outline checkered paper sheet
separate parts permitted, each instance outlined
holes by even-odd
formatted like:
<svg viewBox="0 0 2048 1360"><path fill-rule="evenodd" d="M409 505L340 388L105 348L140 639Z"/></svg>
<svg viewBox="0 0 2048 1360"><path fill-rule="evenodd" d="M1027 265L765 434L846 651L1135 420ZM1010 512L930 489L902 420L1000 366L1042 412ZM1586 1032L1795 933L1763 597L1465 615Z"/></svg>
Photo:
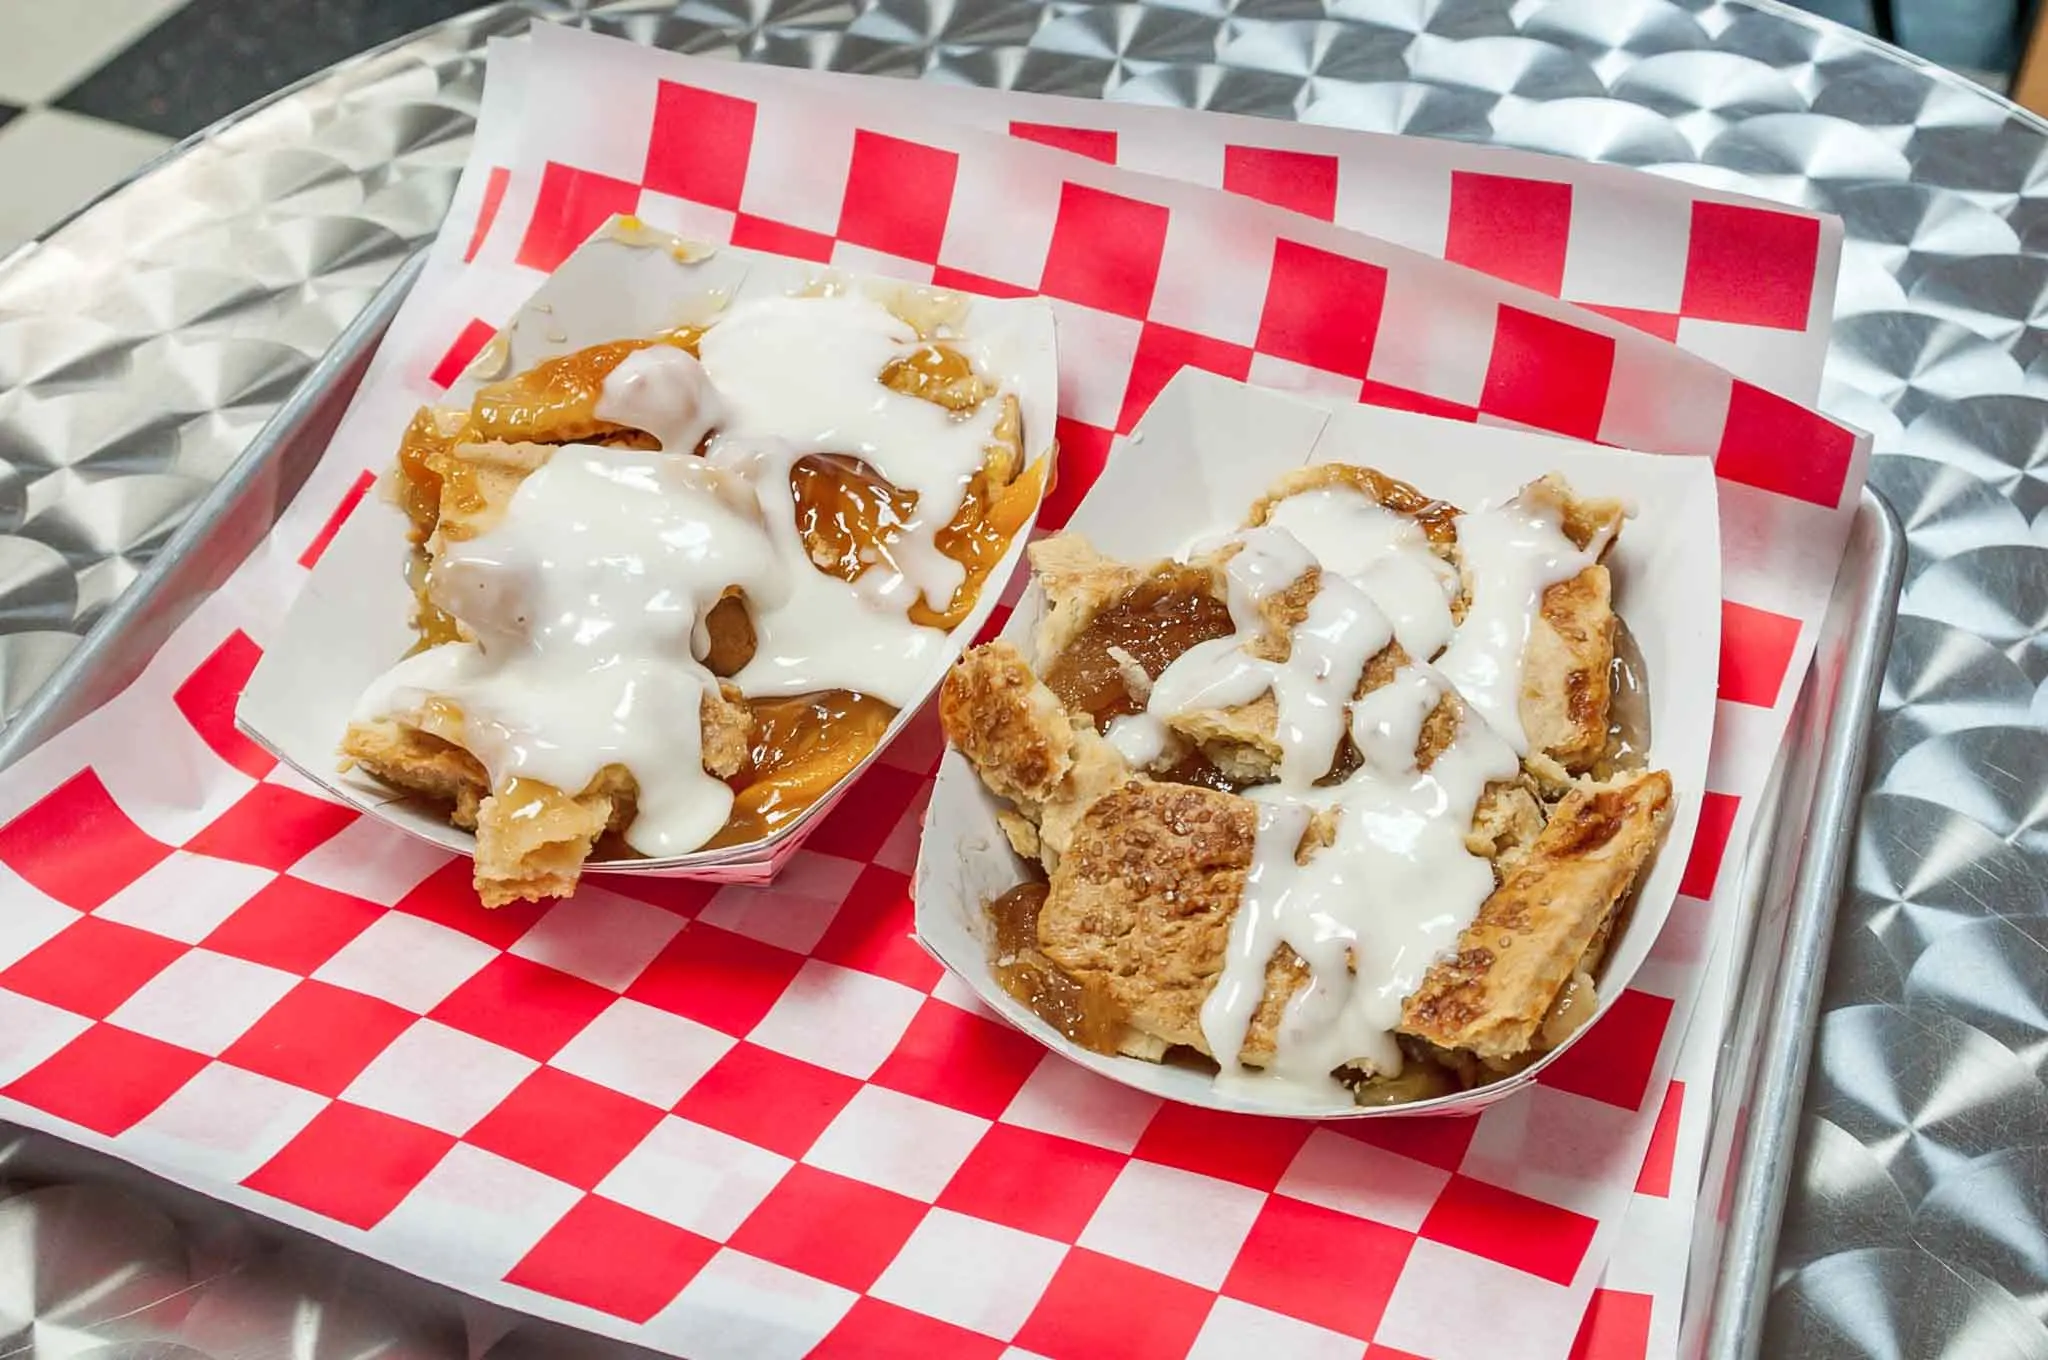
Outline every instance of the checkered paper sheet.
<svg viewBox="0 0 2048 1360"><path fill-rule="evenodd" d="M1794 405L1609 322L1312 221L978 132L901 127L813 96L756 101L596 56L580 71L551 57L526 90L509 164L473 163L436 264L333 452L267 547L181 630L133 689L0 779L0 1110L489 1298L694 1357L802 1354L1099 1354L1564 1355L1635 1188L1654 1187L1671 1063L1706 946L1719 864L1775 747L1861 473L1862 445ZM927 723L897 744L768 891L617 880L549 909L477 910L463 865L318 798L232 730L233 697L364 469L385 460L406 406L458 369L537 275L623 197L652 222L881 271L1061 298L1070 498L1178 362L1237 366L1266 381L1720 457L1736 647L1724 658L1714 802L1676 919L1636 987L1539 1089L1475 1119L1378 1121L1338 1128L1211 1116L1101 1083L990 1019L908 937L907 877L938 738ZM1633 1314L1601 1295L1588 1344L1623 1334ZM740 150L704 114L754 105ZM864 182L862 152L896 158Z"/></svg>

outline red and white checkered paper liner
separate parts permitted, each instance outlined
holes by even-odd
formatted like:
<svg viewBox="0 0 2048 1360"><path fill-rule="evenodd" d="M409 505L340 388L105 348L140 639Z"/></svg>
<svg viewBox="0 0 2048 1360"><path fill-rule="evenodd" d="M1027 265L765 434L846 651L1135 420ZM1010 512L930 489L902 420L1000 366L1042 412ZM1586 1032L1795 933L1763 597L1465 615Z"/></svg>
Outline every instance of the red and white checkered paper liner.
<svg viewBox="0 0 2048 1360"><path fill-rule="evenodd" d="M551 261L614 208L792 253L1060 298L1072 497L1108 441L1183 360L1271 380L1719 458L1728 583L1715 770L1680 908L1636 986L1538 1089L1472 1120L1406 1120L1335 1128L1194 1112L1095 1079L991 1019L908 937L907 875L938 739L927 723L900 740L769 890L613 880L552 908L477 909L463 864L311 794L232 729L233 698L367 464L330 458L264 549L178 632L135 686L0 781L0 1116L48 1128L481 1296L694 1357L817 1354L1131 1354L1558 1355L1568 1351L1633 1187L1656 1186L1669 1069L1706 947L1722 850L1739 844L1820 613L1862 468L1863 443L1801 408L1610 322L1313 221L957 127L907 126L801 92L750 102L639 52L553 53L517 102L526 116L503 174L473 162L455 220L352 421L394 433L417 386L452 370L536 277L513 257ZM1590 1323L1594 1340L1628 1330L1608 1293Z"/></svg>

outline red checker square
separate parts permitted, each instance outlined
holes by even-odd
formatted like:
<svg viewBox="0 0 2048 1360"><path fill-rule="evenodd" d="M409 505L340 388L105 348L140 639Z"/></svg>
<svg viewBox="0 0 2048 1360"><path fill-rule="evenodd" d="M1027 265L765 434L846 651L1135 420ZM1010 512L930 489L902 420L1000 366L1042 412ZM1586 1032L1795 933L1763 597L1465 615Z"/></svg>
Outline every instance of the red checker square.
<svg viewBox="0 0 2048 1360"><path fill-rule="evenodd" d="M1221 1291L1232 1297L1356 1337L1368 1338L1374 1335L1415 1240L1408 1232L1276 1194L1268 1199L1230 1270Z"/></svg>
<svg viewBox="0 0 2048 1360"><path fill-rule="evenodd" d="M934 267L931 283L935 287L997 298L1019 298L1033 296L1031 289L967 271L940 265Z"/></svg>
<svg viewBox="0 0 2048 1360"><path fill-rule="evenodd" d="M663 80L659 83L647 157L642 178L648 189L726 210L738 210L751 154L757 107L753 101Z"/></svg>
<svg viewBox="0 0 2048 1360"><path fill-rule="evenodd" d="M1001 1116L1045 1054L1037 1041L1013 1028L936 999L927 999L873 1079L877 1084L989 1119Z"/></svg>
<svg viewBox="0 0 2048 1360"><path fill-rule="evenodd" d="M1668 1086L1635 1187L1635 1194L1664 1198L1669 1196L1673 1177L1678 1137L1684 1103L1685 1087L1683 1082L1673 1080Z"/></svg>
<svg viewBox="0 0 2048 1360"><path fill-rule="evenodd" d="M1539 1082L1631 1111L1640 1109L1648 1091L1655 1061L1674 1006L1671 999L1628 987L1576 1042L1539 1075Z"/></svg>
<svg viewBox="0 0 2048 1360"><path fill-rule="evenodd" d="M1223 188L1228 192L1249 197L1327 221L1334 220L1339 170L1338 157L1283 149L1226 145L1224 152Z"/></svg>
<svg viewBox="0 0 2048 1360"><path fill-rule="evenodd" d="M276 766L276 758L236 728L233 714L240 696L263 653L256 643L238 628L188 676L173 694L174 704L206 745L241 773L260 779ZM374 475L366 473L358 480L365 485L374 481Z"/></svg>
<svg viewBox="0 0 2048 1360"><path fill-rule="evenodd" d="M299 566L310 570L314 567L376 481L375 473L365 471L359 475L299 558ZM450 385L474 355L475 349L468 350L455 365L447 382L440 382L439 376L442 370L471 339L469 331L465 330L434 372L433 378L442 388ZM486 333L482 343L488 341L490 330L486 327ZM229 720L232 724L232 702L229 707ZM268 765L262 772L246 771L259 774L267 771ZM473 326L484 324L476 321ZM239 685L235 693L239 697ZM246 674L241 678L246 682Z"/></svg>
<svg viewBox="0 0 2048 1360"><path fill-rule="evenodd" d="M1375 1343L1367 1346L1362 1360L1429 1360L1429 1357L1420 1356L1414 1353Z"/></svg>
<svg viewBox="0 0 2048 1360"><path fill-rule="evenodd" d="M556 969L510 954L500 954L474 974L431 1011L430 1018L544 1062L616 1000L611 990Z"/></svg>
<svg viewBox="0 0 2048 1360"><path fill-rule="evenodd" d="M312 973L386 911L374 902L282 875L265 886L211 932L200 944L212 950L303 975Z"/></svg>
<svg viewBox="0 0 2048 1360"><path fill-rule="evenodd" d="M1008 132L1013 137L1071 152L1100 162L1115 164L1117 157L1117 135L1114 131L1033 123L1012 120Z"/></svg>
<svg viewBox="0 0 2048 1360"><path fill-rule="evenodd" d="M1614 358L1614 338L1508 305L1499 306L1494 340L1480 403L1482 412L1545 430L1589 440L1596 439L1603 415Z"/></svg>
<svg viewBox="0 0 2048 1360"><path fill-rule="evenodd" d="M1359 400L1361 404L1417 413L1470 423L1476 420L1477 409L1447 400L1368 379L1363 382Z"/></svg>
<svg viewBox="0 0 2048 1360"><path fill-rule="evenodd" d="M1561 1285L1569 1285L1591 1244L1598 1221L1581 1214L1462 1175L1454 1174L1435 1200L1420 1229L1420 1236Z"/></svg>
<svg viewBox="0 0 2048 1360"><path fill-rule="evenodd" d="M1730 794L1708 791L1702 795L1695 837L1679 886L1680 894L1702 899L1712 898L1740 805L1739 797Z"/></svg>
<svg viewBox="0 0 2048 1360"><path fill-rule="evenodd" d="M1572 185L1565 183L1453 170L1445 259L1556 297L1561 291L1570 232Z"/></svg>
<svg viewBox="0 0 2048 1360"><path fill-rule="evenodd" d="M1768 709L1776 704L1799 637L1800 620L1731 601L1722 602L1721 648L1717 696L1724 701L1757 705Z"/></svg>
<svg viewBox="0 0 2048 1360"><path fill-rule="evenodd" d="M437 923L499 949L505 949L522 937L549 910L545 904L521 902L491 909L482 908L473 885L473 866L465 857L450 861L417 884L394 905L396 909Z"/></svg>
<svg viewBox="0 0 2048 1360"><path fill-rule="evenodd" d="M302 1089L336 1097L415 1020L416 1016L393 1003L309 979L296 985L221 1055L223 1061Z"/></svg>
<svg viewBox="0 0 2048 1360"><path fill-rule="evenodd" d="M835 241L833 236L742 213L736 217L730 239L734 246L819 263L830 263Z"/></svg>
<svg viewBox="0 0 2048 1360"><path fill-rule="evenodd" d="M1454 1172L1460 1167L1479 1126L1479 1119L1472 1117L1436 1116L1387 1120L1335 1121L1326 1127L1340 1134L1442 1170Z"/></svg>
<svg viewBox="0 0 2048 1360"><path fill-rule="evenodd" d="M801 1158L860 1088L859 1081L742 1041L729 1050L677 1103L674 1113L690 1121L725 1132L752 1144L792 1158Z"/></svg>
<svg viewBox="0 0 2048 1360"><path fill-rule="evenodd" d="M996 1360L1007 1349L1002 1341L866 1296L859 1298L830 1334L811 1353L811 1360L898 1360L910 1356L942 1357L946 1360Z"/></svg>
<svg viewBox="0 0 2048 1360"><path fill-rule="evenodd" d="M1019 1347L1048 1356L1116 1356L1124 1360L1177 1360L1187 1354L1214 1303L1215 1295L1197 1286L1097 1253L1076 1247L1069 1252L1015 1341Z"/></svg>
<svg viewBox="0 0 2048 1360"><path fill-rule="evenodd" d="M1721 478L1831 508L1839 503L1855 448L1855 435L1817 413L1774 393L1738 379L1733 384L1729 409L1715 463L1716 474Z"/></svg>
<svg viewBox="0 0 2048 1360"><path fill-rule="evenodd" d="M480 319L471 319L452 341L429 375L429 380L443 390L452 386L495 334L495 328ZM331 518L321 535L302 558L302 565L310 566L317 560L362 497L353 486L349 495ZM356 486L364 486L360 477Z"/></svg>
<svg viewBox="0 0 2048 1360"><path fill-rule="evenodd" d="M611 216L633 213L639 204L640 185L557 163L545 165L532 212L515 258L518 264L550 273Z"/></svg>
<svg viewBox="0 0 2048 1360"><path fill-rule="evenodd" d="M1277 241L1256 343L1258 351L1328 372L1364 379L1369 368L1384 305L1387 272L1378 266L1283 239Z"/></svg>
<svg viewBox="0 0 2048 1360"><path fill-rule="evenodd" d="M464 1141L586 1190L594 1188L664 1117L664 1112L654 1106L545 1065L534 1072L464 1136Z"/></svg>
<svg viewBox="0 0 2048 1360"><path fill-rule="evenodd" d="M0 859L34 887L60 902L87 912L100 906L170 854L170 848L143 832L117 804L96 773L88 768L64 782L0 829Z"/></svg>
<svg viewBox="0 0 2048 1360"><path fill-rule="evenodd" d="M804 961L798 954L702 923L693 923L677 935L629 987L625 995L740 1037L750 1032L775 1004Z"/></svg>
<svg viewBox="0 0 2048 1360"><path fill-rule="evenodd" d="M1184 367L1192 367L1242 381L1248 376L1253 354L1250 349L1180 329L1148 322L1141 332L1118 424L1119 433L1132 430L1167 383Z"/></svg>
<svg viewBox="0 0 2048 1360"><path fill-rule="evenodd" d="M500 207L509 182L509 167L491 167L488 174L475 225L463 257L465 262L473 261L487 237Z"/></svg>
<svg viewBox="0 0 2048 1360"><path fill-rule="evenodd" d="M621 875L605 879L605 885L609 890L684 917L694 917L717 893L719 885L696 880L654 878L638 875Z"/></svg>
<svg viewBox="0 0 2048 1360"><path fill-rule="evenodd" d="M887 1190L800 1163L792 1168L730 1238L732 1248L788 1267L809 1276L861 1292L870 1287L893 1260L928 1209L925 1204Z"/></svg>
<svg viewBox="0 0 2048 1360"><path fill-rule="evenodd" d="M1047 489L1041 506L1039 530L1049 532L1059 529L1067 522L1106 465L1115 435L1113 431L1060 416L1056 421L1057 456L1050 485Z"/></svg>
<svg viewBox="0 0 2048 1360"><path fill-rule="evenodd" d="M868 131L856 129L838 231L839 239L904 258L933 264L938 257L953 193L958 163L957 153Z"/></svg>
<svg viewBox="0 0 2048 1360"><path fill-rule="evenodd" d="M930 990L944 973L943 967L913 939L914 914L907 875L871 864L863 868L813 953L816 958L897 981L922 992Z"/></svg>
<svg viewBox="0 0 2048 1360"><path fill-rule="evenodd" d="M1676 343L1681 314L1590 303L1578 303L1585 309L1618 321L1669 342Z"/></svg>
<svg viewBox="0 0 2048 1360"><path fill-rule="evenodd" d="M1006 626L1013 611L1012 606L999 604L992 610L975 637L973 645L980 646L996 638Z"/></svg>
<svg viewBox="0 0 2048 1360"><path fill-rule="evenodd" d="M1160 1107L1132 1152L1135 1157L1263 1190L1275 1188L1316 1125L1309 1122L1240 1115L1167 1102Z"/></svg>
<svg viewBox="0 0 2048 1360"><path fill-rule="evenodd" d="M1793 330L1803 329L1809 317L1820 237L1820 223L1815 217L1748 206L1700 201L1694 203L1680 311L1688 317Z"/></svg>
<svg viewBox="0 0 2048 1360"><path fill-rule="evenodd" d="M1169 211L1165 208L1072 182L1064 184L1039 292L1100 310L1134 318L1143 318L1149 310L1156 287L1167 234Z"/></svg>
<svg viewBox="0 0 2048 1360"><path fill-rule="evenodd" d="M1646 1360L1649 1350L1654 1296L1602 1288L1593 1292L1567 1360Z"/></svg>
<svg viewBox="0 0 2048 1360"><path fill-rule="evenodd" d="M925 781L921 775L879 762L869 768L826 817L806 843L806 848L868 863L878 853L911 802L922 791Z"/></svg>
<svg viewBox="0 0 2048 1360"><path fill-rule="evenodd" d="M106 1136L114 1137L147 1116L207 1066L207 1057L118 1027L101 1024L91 1028L0 1091L2 1095Z"/></svg>
<svg viewBox="0 0 2048 1360"><path fill-rule="evenodd" d="M672 1301L718 1250L718 1243L593 1194L572 1207L505 1277L505 1282L639 1323L645 1322Z"/></svg>
<svg viewBox="0 0 2048 1360"><path fill-rule="evenodd" d="M280 785L260 783L188 842L185 848L191 852L283 871L355 820L358 814L351 808Z"/></svg>
<svg viewBox="0 0 2048 1360"><path fill-rule="evenodd" d="M983 1136L936 1200L937 1206L1053 1239L1072 1243L1081 1233L1115 1180L1126 1158L1100 1147L1004 1123L994 1124Z"/></svg>
<svg viewBox="0 0 2048 1360"><path fill-rule="evenodd" d="M441 1160L457 1140L446 1134L363 1107L337 1102L326 1107L279 1152L241 1182L247 1188L293 1204L366 1231L384 1218Z"/></svg>
<svg viewBox="0 0 2048 1360"><path fill-rule="evenodd" d="M0 973L0 987L90 1018L103 1019L187 950L187 945L136 928L90 916L82 916Z"/></svg>

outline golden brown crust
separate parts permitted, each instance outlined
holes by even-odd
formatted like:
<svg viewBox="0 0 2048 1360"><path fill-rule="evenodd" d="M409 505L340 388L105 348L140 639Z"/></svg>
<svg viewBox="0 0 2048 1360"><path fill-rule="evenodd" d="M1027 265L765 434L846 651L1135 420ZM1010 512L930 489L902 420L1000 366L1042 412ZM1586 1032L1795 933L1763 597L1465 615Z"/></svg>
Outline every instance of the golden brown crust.
<svg viewBox="0 0 2048 1360"><path fill-rule="evenodd" d="M1446 553L1455 540L1454 520L1461 511L1449 503L1429 497L1411 485L1367 467L1341 463L1321 463L1294 469L1277 478L1253 505L1246 521L1251 527L1265 524L1280 501L1305 493L1326 490L1354 491L1393 513L1415 520L1438 551Z"/></svg>
<svg viewBox="0 0 2048 1360"><path fill-rule="evenodd" d="M1133 1027L1160 1040L1208 1052L1199 1024L1202 1004L1220 972L1256 834L1256 813L1247 799L1203 788L1132 780L1098 798L1082 816L1056 871L1037 924L1043 953L1085 985L1102 985L1128 1014ZM1269 1059L1286 1000L1307 976L1304 964L1283 947L1267 969L1267 988L1245 1044L1243 1059L1257 1066Z"/></svg>
<svg viewBox="0 0 2048 1360"><path fill-rule="evenodd" d="M1609 784L1574 789L1553 812L1543 832L1461 936L1455 952L1435 964L1405 1005L1401 1032L1448 1049L1465 1049L1483 1058L1508 1059L1527 1052L1554 1000L1657 846L1669 814L1673 786L1662 771L1629 776Z"/></svg>
<svg viewBox="0 0 2048 1360"><path fill-rule="evenodd" d="M1068 648L1099 612L1128 595L1148 573L1145 569L1117 562L1098 553L1084 536L1070 532L1052 535L1029 545L1026 553L1046 598L1046 611L1034 636L1034 665L1043 672L1053 659Z"/></svg>
<svg viewBox="0 0 2048 1360"><path fill-rule="evenodd" d="M450 820L463 830L475 828L478 804L490 791L483 766L467 750L392 717L349 724L339 750L344 759L383 783L451 806Z"/></svg>
<svg viewBox="0 0 2048 1360"><path fill-rule="evenodd" d="M1607 743L1616 617L1612 608L1610 575L1605 567L1597 564L1545 590L1537 616L1531 621L1518 709L1530 750L1549 755L1571 773L1583 773L1600 757Z"/></svg>
<svg viewBox="0 0 2048 1360"><path fill-rule="evenodd" d="M554 455L555 445L535 443L459 443L427 457L427 466L441 477L441 495L438 528L430 548L437 551L439 544L474 539L500 523L521 482Z"/></svg>
<svg viewBox="0 0 2048 1360"><path fill-rule="evenodd" d="M1054 796L1074 760L1074 732L1067 715L1052 692L1040 683L1021 654L1008 642L999 641L969 650L949 672L940 690L940 722L949 741L968 758L993 793L1021 804L1041 804Z"/></svg>

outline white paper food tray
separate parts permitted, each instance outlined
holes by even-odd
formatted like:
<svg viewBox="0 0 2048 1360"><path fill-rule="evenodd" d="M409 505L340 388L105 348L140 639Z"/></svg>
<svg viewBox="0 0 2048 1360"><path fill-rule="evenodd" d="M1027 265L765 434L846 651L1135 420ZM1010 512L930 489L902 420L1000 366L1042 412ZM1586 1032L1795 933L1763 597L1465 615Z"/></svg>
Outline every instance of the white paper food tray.
<svg viewBox="0 0 2048 1360"><path fill-rule="evenodd" d="M413 596L403 572L409 551L405 518L392 496L372 494L353 513L320 560L273 645L253 673L236 710L237 723L255 740L345 802L393 826L459 853L472 853L472 835L449 825L441 813L359 773L337 773L337 747L356 701L368 684L411 649ZM729 247L701 248L616 217L561 264L448 393L447 405L466 406L479 383L525 370L541 360L596 344L708 321L731 302L793 293L827 284L894 297L915 286ZM1058 383L1052 310L1044 300L968 298L956 329L982 346L1018 397L1027 465L1051 456ZM677 857L591 861L587 870L755 883L770 878L851 784L901 730L920 705L910 704L899 713L874 751L819 801L760 842ZM998 603L1038 519L1035 506L920 692L928 696ZM392 429L389 444L395 457L401 430Z"/></svg>
<svg viewBox="0 0 2048 1360"><path fill-rule="evenodd" d="M1644 660L1651 713L1651 764L1670 771L1676 800L1666 839L1605 962L1597 1018L1643 966L1677 895L1701 806L1715 712L1721 610L1718 505L1712 465L1704 458L1644 455L1503 428L1460 423L1368 406L1327 406L1188 369L1171 381L1132 436L1117 442L1106 469L1067 525L1112 557L1133 562L1175 555L1200 534L1241 524L1253 500L1282 472L1305 463L1344 461L1373 467L1466 508L1502 500L1545 472L1560 472L1581 495L1621 497L1635 510L1608 556L1617 610L1632 631ZM1090 1052L1061 1035L999 987L992 970L983 905L1027 876L995 819L1000 802L982 786L966 759L947 750L927 814L913 885L916 930L927 947L1008 1021L1075 1061L1118 1082L1167 1098L1219 1110L1294 1116L1363 1118L1474 1111L1527 1083L1591 1026L1524 1071L1487 1087L1401 1106L1362 1108L1346 1103L1307 1104L1283 1087L1222 1092L1201 1071ZM1001 635L1026 651L1043 609L1043 594L1033 580Z"/></svg>

